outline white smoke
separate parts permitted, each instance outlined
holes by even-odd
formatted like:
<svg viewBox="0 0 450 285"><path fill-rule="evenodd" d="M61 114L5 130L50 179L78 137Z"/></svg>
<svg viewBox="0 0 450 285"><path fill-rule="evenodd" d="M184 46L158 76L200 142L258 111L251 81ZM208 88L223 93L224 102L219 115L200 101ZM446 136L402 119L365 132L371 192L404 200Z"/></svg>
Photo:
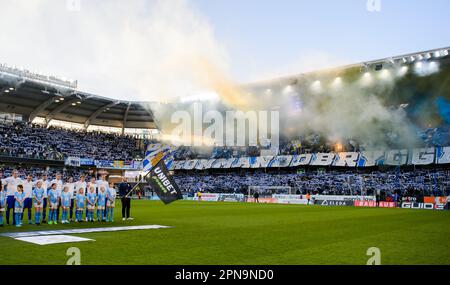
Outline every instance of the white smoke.
<svg viewBox="0 0 450 285"><path fill-rule="evenodd" d="M395 88L397 81L402 77L396 69L391 70L385 69L378 72L359 73L349 78L341 78L337 74L324 72L307 75L299 80L296 85L285 87L281 86L270 89L271 94L266 96L268 102L261 102L259 108L270 108L270 106L279 106L281 117L281 135L290 138L304 138L311 134L321 135L329 144L346 143L350 140L357 141L368 149L381 149L388 148L389 144L393 142L400 147L413 146L417 141L414 127L409 120L403 107L390 104L389 98L395 95Z"/></svg>
<svg viewBox="0 0 450 285"><path fill-rule="evenodd" d="M314 83L317 95L308 97L298 94L302 102L301 112L296 115L291 115L292 96L273 90L269 96L263 92L254 92L252 97L242 92L228 76L230 62L225 48L215 39L214 30L208 20L193 8L187 0L159 0L155 1L135 0L80 0L80 11L74 11L67 6L67 1L43 0L0 0L0 62L8 63L49 74L60 75L79 80L79 90L117 99L151 101L172 101L176 98L194 96L201 92L216 92L225 103L231 103L243 109L268 110L280 105L280 112L285 121L282 125L284 133L297 135L312 132L321 134L333 141L355 138L376 146L383 145L386 129L408 139L413 136L403 110L390 108L371 91L361 88L361 82L357 81L343 86L341 90L330 91L327 86ZM312 53L301 57L289 66L267 75L268 79L280 74L294 74L339 65L347 61L323 53ZM176 106L154 105L153 110L159 122L168 122ZM391 94L396 80L386 80L379 88L384 88L386 94ZM440 67L431 65L420 71L419 75L427 75L438 71ZM307 82L306 87L314 82Z"/></svg>
<svg viewBox="0 0 450 285"><path fill-rule="evenodd" d="M0 62L6 63L49 74L63 76L78 80L80 90L118 99L150 101L170 101L174 98L192 95L205 90L209 85L205 66L212 66L226 75L228 68L228 57L225 48L220 45L215 38L212 25L185 0L156 1L136 0L124 1L120 0L74 0L70 1L40 0L0 0L0 25L2 29L0 36ZM69 5L80 1L80 11L72 10L78 5Z"/></svg>

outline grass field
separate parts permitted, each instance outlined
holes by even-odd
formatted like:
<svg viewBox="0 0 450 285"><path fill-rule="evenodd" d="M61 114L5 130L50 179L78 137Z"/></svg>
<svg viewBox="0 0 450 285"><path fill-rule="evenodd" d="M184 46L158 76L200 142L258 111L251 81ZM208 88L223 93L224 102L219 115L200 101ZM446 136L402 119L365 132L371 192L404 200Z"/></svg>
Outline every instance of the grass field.
<svg viewBox="0 0 450 285"><path fill-rule="evenodd" d="M212 264L236 265L249 264L291 264L350 264L365 265L369 257L365 254L369 247L378 247L381 251L381 264L450 264L450 212L400 209L385 209L288 205L204 202L180 201L167 206L157 201L132 201L132 215L136 220L124 222L119 218L120 204L116 210L116 221L113 226L160 224L174 227L167 229L80 234L75 236L91 238L97 241L77 243L41 246L18 241L8 237L0 237L0 264L50 264L63 265L67 262L66 250L73 245L81 249L81 264L155 264L159 265ZM113 224L89 223L78 224L43 226L26 225L19 229L11 226L0 228L0 234L4 232L108 226Z"/></svg>

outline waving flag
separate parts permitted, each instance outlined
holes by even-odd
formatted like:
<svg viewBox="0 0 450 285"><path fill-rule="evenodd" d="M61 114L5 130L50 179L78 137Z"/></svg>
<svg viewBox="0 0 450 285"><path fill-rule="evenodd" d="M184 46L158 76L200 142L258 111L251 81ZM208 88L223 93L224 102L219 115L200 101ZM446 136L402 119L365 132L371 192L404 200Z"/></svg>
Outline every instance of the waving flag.
<svg viewBox="0 0 450 285"><path fill-rule="evenodd" d="M183 198L181 192L178 187L174 180L167 169L167 168L163 159L160 159L158 163L154 166L146 177L146 179L150 184L160 199L166 204L168 204ZM163 154L161 153L160 157L162 158Z"/></svg>
<svg viewBox="0 0 450 285"><path fill-rule="evenodd" d="M160 144L153 144L148 146L145 158L143 164L144 169L147 173L144 178L152 187L152 188L161 200L166 204L171 203L182 198L182 194L174 180L169 173L168 169L173 161L171 148L169 146Z"/></svg>

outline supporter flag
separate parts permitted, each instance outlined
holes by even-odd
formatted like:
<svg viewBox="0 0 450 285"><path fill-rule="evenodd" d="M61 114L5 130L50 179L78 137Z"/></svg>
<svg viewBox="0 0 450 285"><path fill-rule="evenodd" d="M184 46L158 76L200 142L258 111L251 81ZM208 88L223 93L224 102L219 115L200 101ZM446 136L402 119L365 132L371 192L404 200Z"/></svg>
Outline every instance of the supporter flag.
<svg viewBox="0 0 450 285"><path fill-rule="evenodd" d="M172 163L174 159L170 159L171 157L172 152L170 147L159 144L155 144L157 145L149 145L144 159L143 162L143 171L150 171L156 164L160 159L162 159L166 161L166 163ZM169 165L166 166L169 167Z"/></svg>
<svg viewBox="0 0 450 285"><path fill-rule="evenodd" d="M160 199L166 204L168 204L183 198L180 190L172 177L171 177L163 159L162 160L163 156L162 152L159 156L159 162L154 166L146 177L146 179L150 184Z"/></svg>

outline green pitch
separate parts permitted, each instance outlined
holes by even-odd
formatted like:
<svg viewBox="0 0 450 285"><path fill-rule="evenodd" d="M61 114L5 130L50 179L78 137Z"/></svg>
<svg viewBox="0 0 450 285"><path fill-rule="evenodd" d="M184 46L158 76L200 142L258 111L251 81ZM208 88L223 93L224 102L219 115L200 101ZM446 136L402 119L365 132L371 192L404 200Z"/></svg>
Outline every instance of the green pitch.
<svg viewBox="0 0 450 285"><path fill-rule="evenodd" d="M90 238L97 241L43 246L31 244L6 237L0 237L0 264L51 264L64 265L68 259L66 252L69 247L76 246L81 250L81 264L227 264L351 264L364 265L370 257L365 254L370 247L378 247L381 251L381 264L450 264L450 212L400 209L380 209L345 207L333 207L206 202L179 201L167 206L158 201L132 201L132 215L136 220L123 222L120 218L120 204L115 212L116 223L88 223L64 225L43 226L25 225L20 229L11 226L0 228L0 234L5 232L107 226L146 225L155 224L173 226L175 228L150 230L78 234L74 236Z"/></svg>

